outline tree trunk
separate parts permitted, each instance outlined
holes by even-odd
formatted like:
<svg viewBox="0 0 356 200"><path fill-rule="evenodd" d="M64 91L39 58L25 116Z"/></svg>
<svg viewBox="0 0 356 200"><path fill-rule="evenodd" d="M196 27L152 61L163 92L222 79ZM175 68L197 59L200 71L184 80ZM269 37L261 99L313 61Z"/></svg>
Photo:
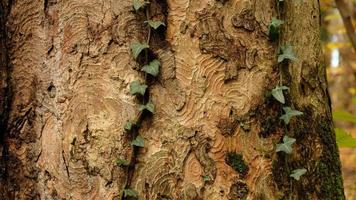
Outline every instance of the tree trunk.
<svg viewBox="0 0 356 200"><path fill-rule="evenodd" d="M120 199L120 192L127 186L138 191L140 199L217 199L316 199L325 200L344 199L338 151L335 141L324 65L321 61L319 5L317 0L300 1L286 0L278 5L276 0L172 0L162 1L152 0L147 9L153 18L166 21L166 32L152 32L151 51L162 63L160 77L149 86L150 98L156 106L155 114L144 119L139 131L145 142L145 147L140 149L130 185L126 185L128 177L128 171L115 165L116 158L130 159L132 152L130 140L123 128L125 122L136 117L139 100L130 95L130 82L144 79L130 51L130 43L135 40L144 41L147 34L144 11L134 11L131 0L8 0L2 0L1 15L1 94L3 137L1 193L3 199ZM279 83L280 77L290 89L286 94L286 105L305 114L295 117L286 126L279 118L283 112L281 103L266 95ZM298 60L277 64L278 49L285 44L292 44ZM268 36L268 27L273 16L285 21L278 41L272 42ZM276 153L276 144L281 142L284 134L297 139L291 154ZM306 168L308 172L297 181L290 177L293 169Z"/></svg>

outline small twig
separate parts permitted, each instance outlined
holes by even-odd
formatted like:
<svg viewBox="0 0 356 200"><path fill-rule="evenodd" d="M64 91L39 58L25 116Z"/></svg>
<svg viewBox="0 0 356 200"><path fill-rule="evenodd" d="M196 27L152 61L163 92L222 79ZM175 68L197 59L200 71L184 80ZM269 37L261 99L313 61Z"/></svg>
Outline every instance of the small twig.
<svg viewBox="0 0 356 200"><path fill-rule="evenodd" d="M67 162L66 161L65 155L63 150L62 152L62 156L63 160L66 170L66 171L68 178L70 178L69 167Z"/></svg>

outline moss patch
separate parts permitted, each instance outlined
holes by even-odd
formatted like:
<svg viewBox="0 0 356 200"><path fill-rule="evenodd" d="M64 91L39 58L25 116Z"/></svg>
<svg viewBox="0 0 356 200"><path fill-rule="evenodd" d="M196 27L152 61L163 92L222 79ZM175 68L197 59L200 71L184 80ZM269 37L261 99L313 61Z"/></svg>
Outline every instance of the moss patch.
<svg viewBox="0 0 356 200"><path fill-rule="evenodd" d="M332 123L329 117L311 117L315 114L306 110L302 110L305 114L297 119L296 123L291 124L290 133L298 142L298 146L294 146L294 154L299 156L292 157L284 154L277 154L277 158L273 162L273 166L272 170L274 179L278 187L282 194L282 199L310 199L316 195L318 199L327 200L344 200L343 183L341 173L341 165L339 159L338 151L335 140L335 136L332 127ZM292 170L302 166L308 169L308 174L304 176L302 181L291 180L289 176ZM315 155L315 148L320 148L321 155ZM317 147L316 142L320 145Z"/></svg>
<svg viewBox="0 0 356 200"><path fill-rule="evenodd" d="M227 153L225 161L230 166L237 172L244 177L247 175L249 169L247 165L246 166L244 159L243 161L243 156L234 152L231 152Z"/></svg>
<svg viewBox="0 0 356 200"><path fill-rule="evenodd" d="M337 146L335 141L336 141L334 132L329 124L331 124L331 122L327 120L322 120L320 124L317 128L321 141L324 147L322 156L317 166L316 173L316 181L320 186L317 191L317 194L320 199L330 200L333 199L341 200L345 199L343 188L343 182L341 174L341 164L339 158L339 154Z"/></svg>

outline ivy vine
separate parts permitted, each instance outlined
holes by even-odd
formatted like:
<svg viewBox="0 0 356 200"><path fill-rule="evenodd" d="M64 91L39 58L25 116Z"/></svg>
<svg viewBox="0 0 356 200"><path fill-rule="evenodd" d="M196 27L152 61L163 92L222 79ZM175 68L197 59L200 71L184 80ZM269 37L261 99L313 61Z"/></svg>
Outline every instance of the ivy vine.
<svg viewBox="0 0 356 200"><path fill-rule="evenodd" d="M145 81L143 82L136 80L130 83L130 94L136 96L140 101L139 109L135 119L131 120L128 120L124 126L124 130L132 140L131 142L132 148L131 158L129 160L121 158L117 160L117 166L127 169L127 178L121 194L121 200L124 200L128 198L138 198L138 192L131 188L131 183L140 148L144 148L145 144L144 138L139 135L139 129L145 113L151 114L155 114L155 107L148 93L149 87L147 79L148 76L157 77L159 73L161 64L157 58L151 60L148 56L150 48L150 40L152 31L156 30L160 27L165 25L163 22L150 19L149 7L150 1L133 0L133 7L136 12L146 11L146 19L143 23L147 24L148 30L147 40L142 42L138 41L132 42L130 46L133 57L136 61L145 51L145 61L143 65L141 65L139 71L144 72ZM282 26L284 21L273 17L269 26L269 37L271 41L276 41L278 38L278 44L279 48L277 57L280 74L280 80L278 84L271 92L272 96L280 103L285 104L285 97L283 92L289 90L289 87L283 85L283 80L282 71L283 63L297 60L297 58L293 51L293 47L289 44L281 45L280 35ZM297 140L286 135L284 135L282 143L277 144L276 151L291 154L293 150L292 146ZM304 114L287 106L283 107L284 113L280 118L287 126L289 123L291 118ZM307 170L303 168L293 170L289 177L299 180L301 176L307 172ZM278 17L280 17L279 8L283 2L283 0L277 0L277 11ZM204 180L209 178L207 177L203 177Z"/></svg>
<svg viewBox="0 0 356 200"><path fill-rule="evenodd" d="M117 159L116 164L120 167L126 169L127 175L126 181L123 189L121 193L121 200L130 199L137 199L139 195L137 191L131 188L132 180L139 153L139 149L145 147L145 142L143 137L139 133L139 129L145 117L150 116L155 113L155 107L149 95L149 83L148 78L151 77L156 78L159 74L161 64L159 60L150 56L150 42L152 31L156 30L160 27L165 25L163 22L154 20L150 18L150 8L149 10L150 1L133 0L133 7L136 12L140 12L144 11L146 15L146 19L143 23L147 24L147 36L146 41L135 41L131 43L130 47L133 57L140 65L138 71L142 72L144 76L144 81L136 80L130 83L130 94L136 97L140 103L136 116L136 118L127 121L123 127L125 132L130 139L132 148L131 157L128 159L121 158ZM143 63L137 61L142 57Z"/></svg>
<svg viewBox="0 0 356 200"><path fill-rule="evenodd" d="M277 58L279 70L280 79L278 85L271 91L271 95L281 104L285 104L285 97L283 92L289 90L289 87L283 85L283 78L282 69L286 62L292 62L297 60L297 57L293 51L293 46L289 44L282 45L282 42L280 36L282 30L281 28L284 23L284 21L279 18L281 18L280 9L283 5L284 1L282 0L276 0L277 13L278 17L277 18L273 17L270 22L268 31L268 35L271 41L273 42L278 40L278 47ZM276 145L276 152L283 152L290 155L293 151L293 145L296 141L296 139L292 138L287 135L284 135L283 142ZM297 110L295 110L288 106L284 106L283 109L284 113L279 119L283 121L286 127L289 123L291 118L303 115L303 113ZM304 175L307 171L304 167L299 169L294 169L290 175L293 178L298 181L302 175Z"/></svg>

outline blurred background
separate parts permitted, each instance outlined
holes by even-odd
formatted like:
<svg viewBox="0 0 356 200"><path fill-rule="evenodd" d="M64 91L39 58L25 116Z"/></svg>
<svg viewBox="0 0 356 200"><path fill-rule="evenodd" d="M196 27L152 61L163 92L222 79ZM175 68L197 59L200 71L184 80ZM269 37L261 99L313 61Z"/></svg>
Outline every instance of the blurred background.
<svg viewBox="0 0 356 200"><path fill-rule="evenodd" d="M335 124L337 141L340 149L341 158L343 169L345 192L348 200L356 200L356 111L356 47L355 43L356 35L355 31L356 23L356 0L320 0L322 15L321 13L322 23L321 34L329 85L329 91L332 102L333 116Z"/></svg>

